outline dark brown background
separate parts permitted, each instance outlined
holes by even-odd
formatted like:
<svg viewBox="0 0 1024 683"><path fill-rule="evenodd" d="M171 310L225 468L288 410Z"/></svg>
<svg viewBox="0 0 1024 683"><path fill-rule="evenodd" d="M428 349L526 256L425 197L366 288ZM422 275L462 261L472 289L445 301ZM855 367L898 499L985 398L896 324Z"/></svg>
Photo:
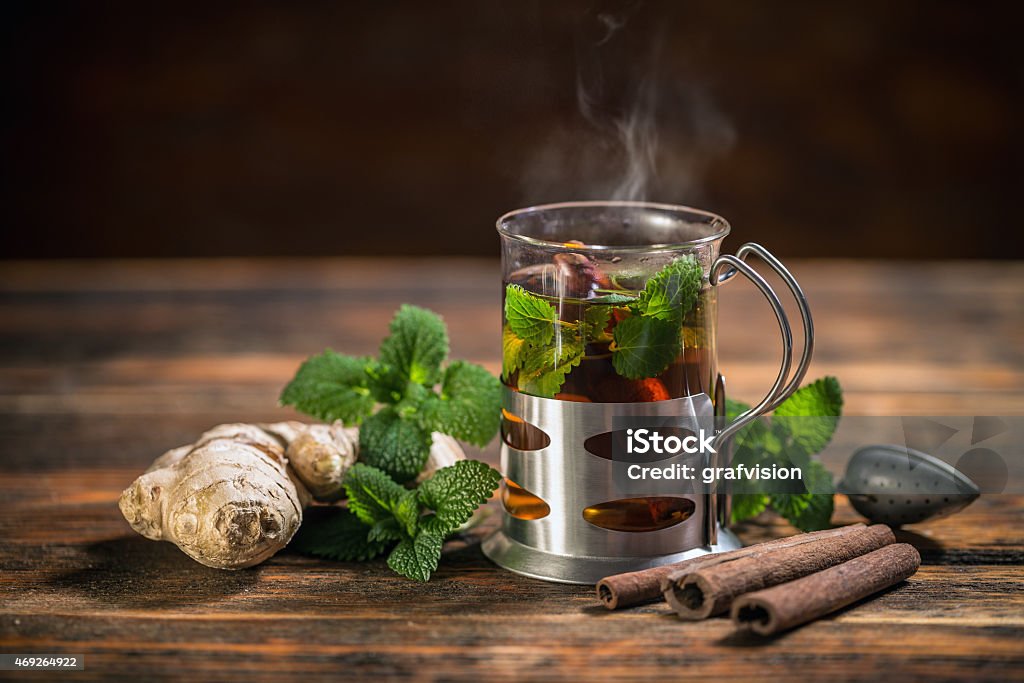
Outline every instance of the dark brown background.
<svg viewBox="0 0 1024 683"><path fill-rule="evenodd" d="M493 218L509 208L542 201L607 196L623 169L620 150L605 126L628 108L642 79L656 86L660 177L648 192L651 199L698 204L729 216L739 240L758 239L785 256L1024 257L1020 202L1022 167L1022 26L1014 3L932 2L698 2L661 3L504 2L296 3L24 3L3 9L2 213L4 257L422 254L497 254ZM578 68L596 94L598 126L582 117L575 97ZM601 48L603 14L627 21Z"/></svg>

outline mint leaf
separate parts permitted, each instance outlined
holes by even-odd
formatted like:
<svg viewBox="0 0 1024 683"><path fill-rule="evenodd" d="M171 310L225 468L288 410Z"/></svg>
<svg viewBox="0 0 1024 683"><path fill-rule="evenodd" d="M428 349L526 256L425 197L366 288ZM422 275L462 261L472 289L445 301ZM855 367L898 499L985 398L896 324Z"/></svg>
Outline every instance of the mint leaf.
<svg viewBox="0 0 1024 683"><path fill-rule="evenodd" d="M680 324L678 320L664 320L658 318L634 315L619 322L614 329L614 352L611 358L616 371L621 375L630 379L639 379L656 376L665 370L678 355L681 349Z"/></svg>
<svg viewBox="0 0 1024 683"><path fill-rule="evenodd" d="M389 547L387 542L375 541L368 538L369 528L351 511L340 507L324 507L322 512L314 519L307 511L307 517L288 547L301 553L341 561L365 561L381 554Z"/></svg>
<svg viewBox="0 0 1024 683"><path fill-rule="evenodd" d="M372 527L381 522L393 519L392 510L404 494L406 490L389 477L387 473L375 467L361 463L356 463L347 472L344 481L344 486L348 499L348 508L362 523Z"/></svg>
<svg viewBox="0 0 1024 683"><path fill-rule="evenodd" d="M804 492L795 493L770 492L766 500L773 509L802 531L818 530L829 527L834 507L834 486L831 473L818 461L810 459L812 455L826 447L833 435L842 407L842 391L835 377L825 377L798 390L777 408L769 426L764 419L758 419L739 432L735 438L734 462L776 464L782 467L796 466L802 468ZM734 495L733 502L733 518L736 522L749 512L763 506L762 494ZM727 400L727 415L730 420L750 408L748 404Z"/></svg>
<svg viewBox="0 0 1024 683"><path fill-rule="evenodd" d="M630 304L636 301L637 297L623 294L611 293L591 298L587 300L587 304L600 304L623 305Z"/></svg>
<svg viewBox="0 0 1024 683"><path fill-rule="evenodd" d="M410 305L403 304L390 323L391 334L383 340L379 351L380 360L396 369L404 379L427 386L433 386L440 377L440 368L449 351L449 342L446 327L441 317L429 310Z"/></svg>
<svg viewBox="0 0 1024 683"><path fill-rule="evenodd" d="M366 366L367 385L373 398L378 402L394 404L400 401L406 388L407 382L400 371L392 366L376 361L370 361Z"/></svg>
<svg viewBox="0 0 1024 683"><path fill-rule="evenodd" d="M584 354L584 345L579 338L567 335L561 339L561 346L541 348L531 348L518 376L518 388L522 392L541 397L553 397L560 389L568 373L581 362Z"/></svg>
<svg viewBox="0 0 1024 683"><path fill-rule="evenodd" d="M794 443L809 453L817 453L826 447L834 434L843 405L843 398L841 388L837 379L831 376L827 376L797 390L774 411L773 426L778 425L782 433L789 436Z"/></svg>
<svg viewBox="0 0 1024 683"><path fill-rule="evenodd" d="M421 527L428 532L444 536L452 532L469 520L473 512L493 494L501 479L500 473L484 463L473 460L463 460L439 470L429 479L423 482L419 488L419 499L423 505L434 511L434 515L425 517L421 523Z"/></svg>
<svg viewBox="0 0 1024 683"><path fill-rule="evenodd" d="M404 533L396 518L393 516L375 523L370 529L368 535L368 540L381 542L400 541L405 537Z"/></svg>
<svg viewBox="0 0 1024 683"><path fill-rule="evenodd" d="M764 494L758 493L756 494L734 494L732 498L731 521L735 523L754 517L761 513L766 507L769 501L768 496Z"/></svg>
<svg viewBox="0 0 1024 683"><path fill-rule="evenodd" d="M395 519L409 537L414 537L418 532L421 508L420 503L420 495L418 489L406 491L398 502L394 509L394 513Z"/></svg>
<svg viewBox="0 0 1024 683"><path fill-rule="evenodd" d="M797 528L803 531L813 531L829 527L834 507L832 474L818 461L811 461L803 470L804 493L778 493L769 495L771 506Z"/></svg>
<svg viewBox="0 0 1024 683"><path fill-rule="evenodd" d="M729 421L736 419L741 414L751 409L752 406L744 402L726 398L726 416Z"/></svg>
<svg viewBox="0 0 1024 683"><path fill-rule="evenodd" d="M378 468L389 475L396 481L401 483L414 479L419 473L426 461L431 443L431 434L413 419L403 418L392 406L387 406L365 420L360 430L360 458L368 465Z"/></svg>
<svg viewBox="0 0 1024 683"><path fill-rule="evenodd" d="M502 377L507 380L523 363L526 356L526 352L530 348L522 338L515 334L507 324L503 327L502 346L503 350L502 357Z"/></svg>
<svg viewBox="0 0 1024 683"><path fill-rule="evenodd" d="M586 311L584 317L584 321L586 328L586 338L591 340L603 336L610 320L610 308L603 306L590 306Z"/></svg>
<svg viewBox="0 0 1024 683"><path fill-rule="evenodd" d="M775 511L788 520L795 524L795 520L804 512L810 503L811 495L805 492L800 493L775 493L770 496L770 504Z"/></svg>
<svg viewBox="0 0 1024 683"><path fill-rule="evenodd" d="M496 434L500 426L501 396L501 385L498 379L481 366L463 361L457 361L447 366L441 386L440 395L430 395L419 407L422 422L428 431L438 431L481 447L485 446Z"/></svg>
<svg viewBox="0 0 1024 683"><path fill-rule="evenodd" d="M337 353L327 348L323 353L309 357L300 367L292 380L283 390L279 400L280 404L293 406L299 411L327 422L339 419L350 425L359 424L373 409L375 402L367 386L366 369L371 360L367 358L358 358Z"/></svg>
<svg viewBox="0 0 1024 683"><path fill-rule="evenodd" d="M843 404L843 395L838 379L833 376L825 376L797 390L776 409L774 415L819 416L835 416L840 415Z"/></svg>
<svg viewBox="0 0 1024 683"><path fill-rule="evenodd" d="M518 336L531 345L540 346L548 344L552 338L557 317L556 311L552 305L540 298L528 292L518 285L511 285L506 286L506 291L504 307L506 320L511 330Z"/></svg>
<svg viewBox="0 0 1024 683"><path fill-rule="evenodd" d="M439 536L424 532L419 534L412 540L403 540L392 551L388 558L387 563L390 568L397 573L406 577L423 582L428 581L432 573L437 568L443 543L443 539Z"/></svg>
<svg viewBox="0 0 1024 683"><path fill-rule="evenodd" d="M649 279L640 293L636 302L636 308L642 315L668 321L681 321L684 315L692 309L700 292L703 274L701 266L693 256L685 256L670 263Z"/></svg>
<svg viewBox="0 0 1024 683"><path fill-rule="evenodd" d="M751 458L756 459L768 453L777 453L781 447L777 440L770 437L769 430L765 419L759 417L737 432L732 439L736 452L736 457L749 453ZM731 422L751 408L750 404L726 398L726 420Z"/></svg>

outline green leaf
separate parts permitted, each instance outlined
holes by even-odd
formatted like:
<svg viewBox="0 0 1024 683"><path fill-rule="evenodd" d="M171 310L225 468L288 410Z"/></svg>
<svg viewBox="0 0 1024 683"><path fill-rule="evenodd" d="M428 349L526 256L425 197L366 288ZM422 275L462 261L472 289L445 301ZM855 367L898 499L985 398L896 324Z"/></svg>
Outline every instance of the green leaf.
<svg viewBox="0 0 1024 683"><path fill-rule="evenodd" d="M701 266L693 256L685 256L670 263L649 279L640 293L636 303L637 309L645 316L668 321L681 321L683 317L696 303L701 288L703 273Z"/></svg>
<svg viewBox="0 0 1024 683"><path fill-rule="evenodd" d="M402 397L395 406L396 412L403 417L408 418L415 416L419 411L424 401L430 397L436 396L433 390L415 382L410 381L406 385Z"/></svg>
<svg viewBox="0 0 1024 683"><path fill-rule="evenodd" d="M393 404L398 403L402 398L408 383L400 371L396 368L378 361L370 361L366 366L367 385L373 397L377 402Z"/></svg>
<svg viewBox="0 0 1024 683"><path fill-rule="evenodd" d="M503 329L502 346L503 344L502 365L502 377L507 380L524 362L529 347L524 340L514 333L508 325L505 325Z"/></svg>
<svg viewBox="0 0 1024 683"><path fill-rule="evenodd" d="M843 395L838 379L832 376L825 376L797 390L776 409L775 415L810 416L840 416L843 403Z"/></svg>
<svg viewBox="0 0 1024 683"><path fill-rule="evenodd" d="M402 417L392 406L386 406L372 416L366 419L360 430L360 459L367 464L382 470L400 484L413 479L419 474L427 459L432 439L430 432L425 429L415 420Z"/></svg>
<svg viewBox="0 0 1024 683"><path fill-rule="evenodd" d="M675 360L681 349L681 341L680 324L678 320L664 320L658 318L634 315L619 322L614 329L614 343L612 361L616 371L622 376L632 379L639 379L656 376L662 372Z"/></svg>
<svg viewBox="0 0 1024 683"><path fill-rule="evenodd" d="M630 304L635 302L637 297L624 294L613 293L591 298L587 300L587 304L599 304L622 305Z"/></svg>
<svg viewBox="0 0 1024 683"><path fill-rule="evenodd" d="M387 560L388 566L395 572L408 578L423 582L428 581L432 573L437 568L443 543L443 538L426 532L421 532L412 540L403 540L392 551Z"/></svg>
<svg viewBox="0 0 1024 683"><path fill-rule="evenodd" d="M754 517L761 513L766 507L769 501L768 496L764 494L758 493L756 494L734 494L732 497L731 520L735 523Z"/></svg>
<svg viewBox="0 0 1024 683"><path fill-rule="evenodd" d="M798 390L779 406L774 413L773 424L778 424L781 430L808 453L817 453L826 447L834 434L843 405L842 391L837 379L831 376L827 376Z"/></svg>
<svg viewBox="0 0 1024 683"><path fill-rule="evenodd" d="M773 509L786 519L792 522L798 518L808 506L810 502L811 494L803 492L801 493L777 493L770 495L770 503Z"/></svg>
<svg viewBox="0 0 1024 683"><path fill-rule="evenodd" d="M304 413L328 422L340 419L350 425L359 424L373 409L375 402L367 386L368 377L365 371L371 360L367 358L358 358L337 353L327 348L322 354L312 356L302 363L295 376L284 389L279 400L282 405L289 405Z"/></svg>
<svg viewBox="0 0 1024 683"><path fill-rule="evenodd" d="M392 511L406 490L389 477L387 473L375 467L361 463L356 463L347 472L343 483L348 499L348 507L363 523L372 527L378 523L394 518Z"/></svg>
<svg viewBox="0 0 1024 683"><path fill-rule="evenodd" d="M390 324L391 334L382 341L379 355L382 362L395 368L405 380L432 387L440 378L442 363L448 355L449 343L447 331L443 320L432 311L406 304L399 309Z"/></svg>
<svg viewBox="0 0 1024 683"><path fill-rule="evenodd" d="M831 474L819 461L812 461L803 470L804 492L796 494L786 493L777 493L770 496L770 506L797 528L803 531L811 531L829 528L834 506L833 494L835 490Z"/></svg>
<svg viewBox="0 0 1024 683"><path fill-rule="evenodd" d="M562 337L560 346L531 349L518 375L518 389L525 393L542 397L553 397L560 389L568 373L581 362L584 354L584 345L578 337L566 335Z"/></svg>
<svg viewBox="0 0 1024 683"><path fill-rule="evenodd" d="M420 406L421 421L428 431L438 431L481 447L485 446L495 435L500 427L501 395L501 382L482 366L462 361L456 361L447 367L439 395L430 395Z"/></svg>
<svg viewBox="0 0 1024 683"><path fill-rule="evenodd" d="M591 340L605 335L605 330L609 322L611 312L609 308L604 306L589 306L586 311L584 321L586 328L586 338Z"/></svg>
<svg viewBox="0 0 1024 683"><path fill-rule="evenodd" d="M305 554L341 561L364 561L382 554L390 543L368 539L369 528L351 511L341 507L325 507L323 512L314 518L309 513L288 547Z"/></svg>
<svg viewBox="0 0 1024 683"><path fill-rule="evenodd" d="M398 502L394 509L394 513L397 523L401 525L405 533L410 537L414 537L418 530L421 510L420 499L420 495L418 489L413 489L406 492Z"/></svg>
<svg viewBox="0 0 1024 683"><path fill-rule="evenodd" d="M726 413L727 419L731 421L737 418L741 414L751 409L751 405L744 402L726 398Z"/></svg>
<svg viewBox="0 0 1024 683"><path fill-rule="evenodd" d="M501 474L483 462L472 460L462 460L439 470L429 479L419 486L420 502L436 513L432 516L424 517L420 527L429 532L444 536L452 532L469 520L473 512L482 504L486 502L496 489L501 479Z"/></svg>
<svg viewBox="0 0 1024 683"><path fill-rule="evenodd" d="M536 346L542 346L550 343L554 332L554 326L557 320L557 313L551 304L525 290L521 286L509 284L506 288L506 292L504 308L507 322L512 331L527 343Z"/></svg>
<svg viewBox="0 0 1024 683"><path fill-rule="evenodd" d="M370 528L368 536L370 541L378 541L382 542L395 541L399 541L403 539L405 535L397 519L393 517L377 522Z"/></svg>

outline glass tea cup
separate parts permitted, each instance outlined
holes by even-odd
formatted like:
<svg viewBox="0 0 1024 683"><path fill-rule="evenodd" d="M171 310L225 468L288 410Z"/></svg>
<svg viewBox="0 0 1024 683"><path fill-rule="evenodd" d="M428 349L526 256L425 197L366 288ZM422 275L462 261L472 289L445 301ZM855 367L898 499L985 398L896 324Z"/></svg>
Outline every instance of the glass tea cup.
<svg viewBox="0 0 1024 683"><path fill-rule="evenodd" d="M731 228L723 217L688 207L642 202L592 201L537 206L507 213L496 222L502 245L503 329L502 499L505 510L502 528L484 542L484 552L501 566L530 576L564 582L593 583L610 574L649 567L739 546L724 526L729 514L728 496L712 489L692 490L673 482L632 481L621 475L629 462L619 456L623 427L647 420L671 420L682 433L706 424L714 436L707 454L662 459L658 465L688 462L698 465L727 463L728 438L758 416L774 408L799 387L813 352L813 324L804 294L788 270L763 247L749 242L732 255L720 255L721 244ZM755 407L725 425L725 386L717 361L717 287L738 274L747 277L768 300L779 326L784 351L780 370L770 390ZM745 261L757 254L779 276L796 299L804 332L803 352L794 370L792 330L781 302L766 280Z"/></svg>

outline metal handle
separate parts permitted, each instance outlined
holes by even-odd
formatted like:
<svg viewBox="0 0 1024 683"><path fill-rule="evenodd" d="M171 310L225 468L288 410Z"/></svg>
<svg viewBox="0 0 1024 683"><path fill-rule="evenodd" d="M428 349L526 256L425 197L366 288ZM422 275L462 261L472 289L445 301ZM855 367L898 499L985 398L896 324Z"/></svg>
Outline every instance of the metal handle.
<svg viewBox="0 0 1024 683"><path fill-rule="evenodd" d="M742 273L755 284L769 302L778 321L783 339L783 362L775 382L761 402L739 416L718 434L715 442L723 442L759 416L774 409L797 390L807 371L813 354L814 342L813 322L804 292L788 269L772 254L760 244L746 243L739 248L734 256L725 255L716 260L710 269L709 280L711 285L722 285L738 273ZM778 274L795 298L800 315L804 340L803 351L795 372L787 379L792 366L793 344L792 333L786 314L778 297L762 276L747 264L746 260L750 254L757 255L774 271ZM722 272L723 266L731 266L726 272Z"/></svg>
<svg viewBox="0 0 1024 683"><path fill-rule="evenodd" d="M783 307L778 297L761 275L736 256L725 255L718 258L712 266L709 276L710 284L714 286L720 283L719 273L723 266L731 265L733 270L729 277L735 276L735 271L743 274L761 291L771 306L779 325L783 346L783 357L779 372L772 386L765 396L753 407L741 414L718 433L715 440L716 447L759 416L769 410L775 399L781 392L786 383L792 363L793 340L790 326Z"/></svg>
<svg viewBox="0 0 1024 683"><path fill-rule="evenodd" d="M741 429L761 415L776 408L798 388L808 369L813 352L814 340L813 322L805 295L794 277L776 257L763 247L755 243L746 243L739 248L734 256L730 255L721 256L712 265L709 276L711 286L720 286L740 272L747 277L763 294L771 306L779 324L783 342L783 357L779 373L772 387L761 401L720 430L714 439L714 447L722 461L730 460L728 439ZM745 262L750 254L757 255L782 278L795 299L800 313L804 338L803 352L799 363L791 378L787 381L792 364L793 348L792 330L779 298L765 279ZM710 491L707 497L709 510L706 540L712 544L717 537L716 518L724 527L729 523L730 505L728 491L718 493ZM728 265L728 270L721 272Z"/></svg>
<svg viewBox="0 0 1024 683"><path fill-rule="evenodd" d="M756 243L746 243L737 250L736 256L745 262L750 254L757 255L775 271L784 282L796 301L801 318L804 341L803 351L797 368L788 384L773 401L767 410L773 410L798 389L809 367L813 353L814 345L814 336L813 321L805 294L793 275L772 253L762 246Z"/></svg>

